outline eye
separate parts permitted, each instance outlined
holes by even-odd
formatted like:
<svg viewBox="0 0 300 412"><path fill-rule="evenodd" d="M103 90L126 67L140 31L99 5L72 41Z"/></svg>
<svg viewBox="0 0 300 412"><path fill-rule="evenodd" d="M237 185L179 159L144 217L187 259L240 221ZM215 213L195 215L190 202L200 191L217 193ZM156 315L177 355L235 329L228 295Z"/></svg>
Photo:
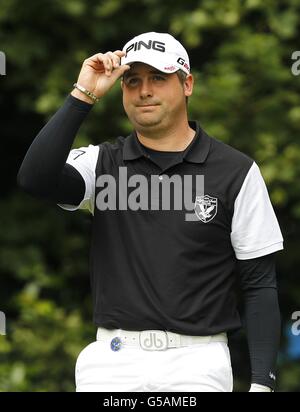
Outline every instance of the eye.
<svg viewBox="0 0 300 412"><path fill-rule="evenodd" d="M157 74L153 75L153 80L156 81L164 81L165 79L166 78L162 75Z"/></svg>
<svg viewBox="0 0 300 412"><path fill-rule="evenodd" d="M125 78L125 82L127 86L133 87L137 86L139 79L136 77L130 77L126 79Z"/></svg>

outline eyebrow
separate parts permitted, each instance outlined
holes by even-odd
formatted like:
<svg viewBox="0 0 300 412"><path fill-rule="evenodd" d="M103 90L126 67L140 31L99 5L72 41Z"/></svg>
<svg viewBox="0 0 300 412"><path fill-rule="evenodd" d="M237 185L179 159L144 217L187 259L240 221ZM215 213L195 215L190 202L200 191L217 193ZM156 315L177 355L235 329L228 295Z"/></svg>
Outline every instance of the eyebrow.
<svg viewBox="0 0 300 412"><path fill-rule="evenodd" d="M124 73L124 77L127 77L139 75L139 73L137 72L133 72L129 71ZM167 75L167 73L162 72L158 70L151 70L147 73L152 74Z"/></svg>

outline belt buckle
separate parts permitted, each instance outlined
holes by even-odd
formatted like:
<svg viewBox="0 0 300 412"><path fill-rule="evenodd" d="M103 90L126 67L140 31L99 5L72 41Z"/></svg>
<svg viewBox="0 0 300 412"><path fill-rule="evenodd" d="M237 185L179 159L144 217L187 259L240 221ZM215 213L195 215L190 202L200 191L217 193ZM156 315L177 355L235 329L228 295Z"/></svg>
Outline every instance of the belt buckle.
<svg viewBox="0 0 300 412"><path fill-rule="evenodd" d="M166 350L168 347L168 336L166 332L165 331L157 330L148 330L144 331L141 331L139 335L139 339L140 345L142 349L151 351L156 350Z"/></svg>

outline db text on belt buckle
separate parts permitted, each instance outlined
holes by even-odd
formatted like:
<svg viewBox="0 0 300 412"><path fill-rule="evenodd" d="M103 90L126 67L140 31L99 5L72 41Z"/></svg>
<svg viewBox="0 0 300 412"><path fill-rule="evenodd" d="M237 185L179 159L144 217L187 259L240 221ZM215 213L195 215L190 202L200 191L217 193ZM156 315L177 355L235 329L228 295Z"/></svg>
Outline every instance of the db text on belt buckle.
<svg viewBox="0 0 300 412"><path fill-rule="evenodd" d="M147 350L153 351L154 350L166 350L168 347L168 337L166 332L165 331L155 330L148 330L144 331L141 331L139 337L140 345L142 349Z"/></svg>

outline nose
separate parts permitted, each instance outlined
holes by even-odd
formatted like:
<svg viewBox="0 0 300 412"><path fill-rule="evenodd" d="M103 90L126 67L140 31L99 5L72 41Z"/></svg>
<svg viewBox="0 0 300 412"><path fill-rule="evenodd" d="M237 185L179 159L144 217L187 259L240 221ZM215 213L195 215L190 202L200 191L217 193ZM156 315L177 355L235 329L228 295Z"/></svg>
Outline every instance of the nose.
<svg viewBox="0 0 300 412"><path fill-rule="evenodd" d="M143 79L142 84L141 82L140 93L140 97L144 99L153 96L153 93L151 83L148 79Z"/></svg>

